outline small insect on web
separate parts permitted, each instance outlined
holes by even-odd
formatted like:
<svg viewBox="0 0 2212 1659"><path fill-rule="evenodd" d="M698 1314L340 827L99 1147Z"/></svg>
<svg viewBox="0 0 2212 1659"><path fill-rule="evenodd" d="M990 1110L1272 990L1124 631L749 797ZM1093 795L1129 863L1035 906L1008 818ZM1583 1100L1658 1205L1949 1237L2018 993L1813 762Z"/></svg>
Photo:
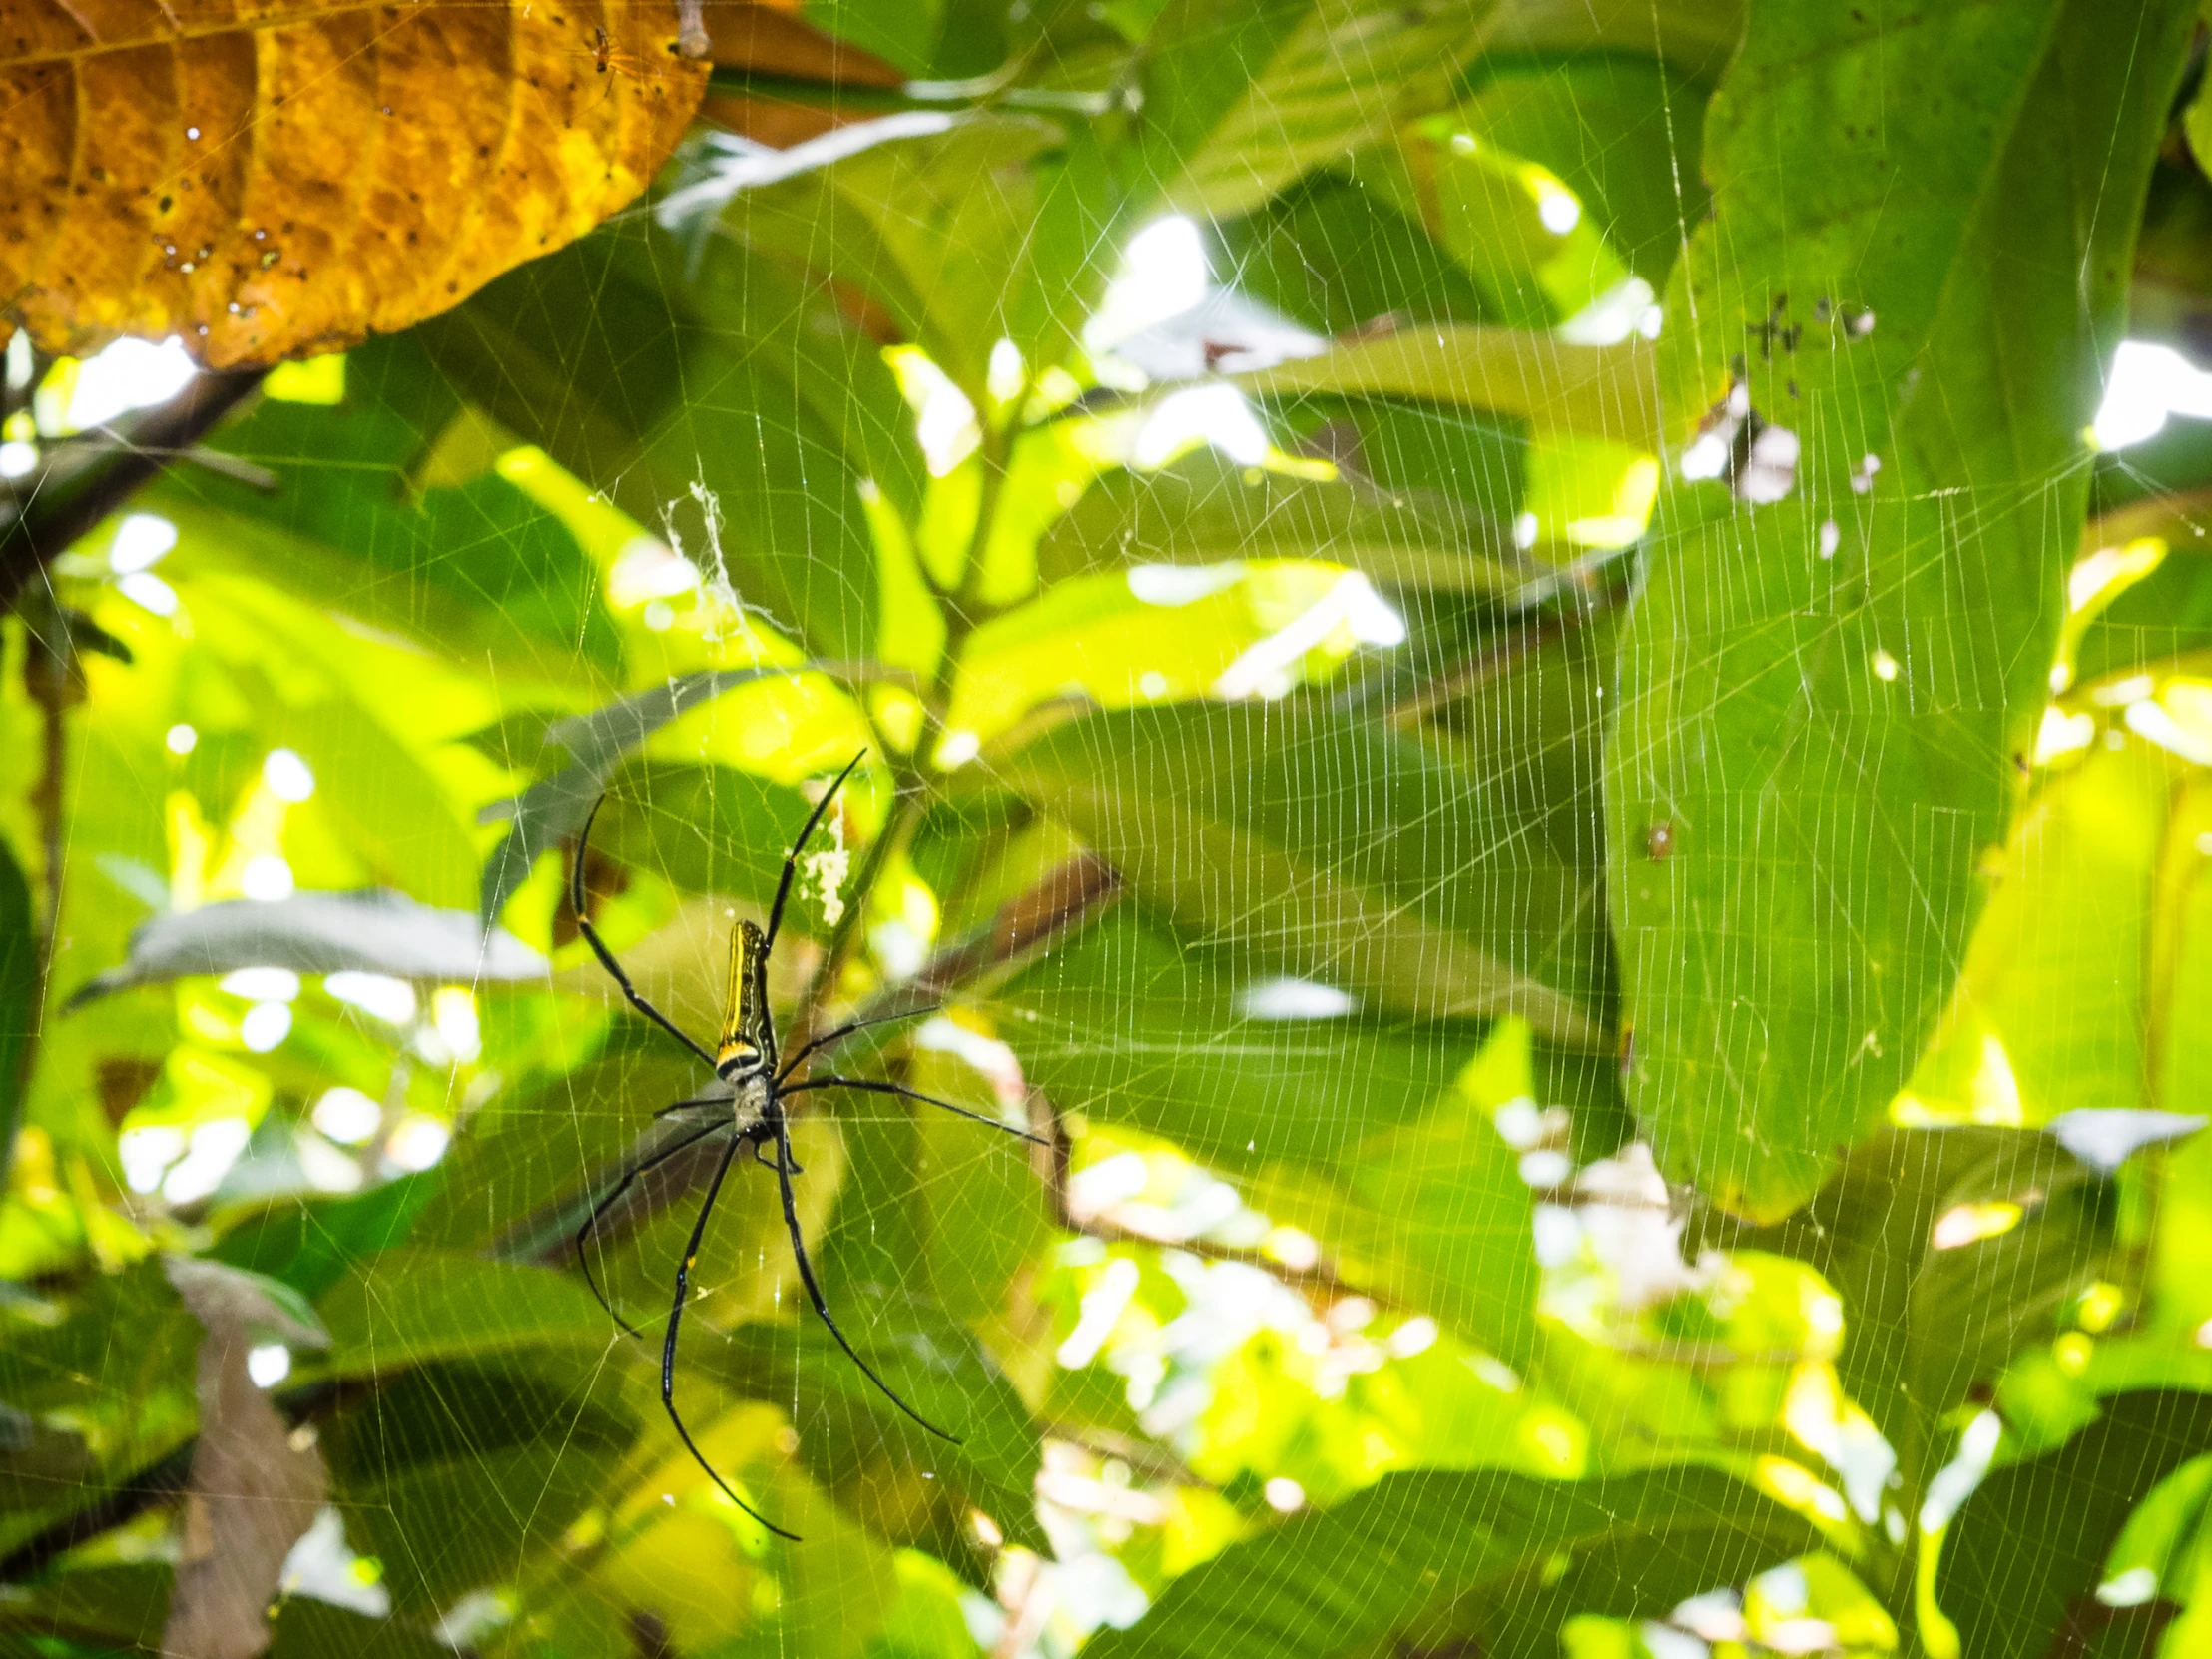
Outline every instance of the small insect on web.
<svg viewBox="0 0 2212 1659"><path fill-rule="evenodd" d="M676 1273L675 1290L663 1343L660 1391L664 1407L685 1447L725 1495L776 1535L797 1540L744 1502L700 1452L675 1407L673 1389L677 1347L690 1279L725 1178L741 1147L777 1175L784 1218L797 1269L814 1310L843 1353L894 1405L928 1432L958 1444L957 1437L927 1420L895 1392L853 1349L829 1309L811 1262L799 1222L793 1177L803 1172L793 1155L785 1102L792 1095L834 1088L889 1095L933 1105L1041 1146L1042 1138L897 1083L828 1074L792 1081L813 1058L865 1027L935 1013L934 1007L849 1022L808 1042L780 1066L778 1036L767 998L767 967L807 845L864 753L847 764L817 803L785 857L766 931L744 919L733 930L729 984L722 1033L712 1051L686 1033L639 992L587 914L584 878L591 829L603 797L585 818L572 870L569 896L578 930L630 1003L713 1070L731 1093L676 1102L655 1115L664 1118L689 1111L713 1110L707 1122L630 1166L591 1211L576 1235L576 1249L588 1286L621 1327L633 1337L642 1335L616 1312L593 1276L586 1247L597 1225L638 1179L716 1134L728 1137ZM773 1164L762 1153L773 1147Z"/></svg>

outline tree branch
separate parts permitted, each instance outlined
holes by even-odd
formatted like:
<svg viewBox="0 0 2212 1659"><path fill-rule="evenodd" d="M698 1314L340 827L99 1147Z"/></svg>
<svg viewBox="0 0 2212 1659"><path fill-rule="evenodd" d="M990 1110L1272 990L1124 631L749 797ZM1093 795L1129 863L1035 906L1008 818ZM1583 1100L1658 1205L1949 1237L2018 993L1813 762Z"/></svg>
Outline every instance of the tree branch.
<svg viewBox="0 0 2212 1659"><path fill-rule="evenodd" d="M182 457L262 382L262 371L203 371L175 398L97 441L76 445L58 456L29 498L13 509L0 503L0 611L8 610L50 563L177 458Z"/></svg>

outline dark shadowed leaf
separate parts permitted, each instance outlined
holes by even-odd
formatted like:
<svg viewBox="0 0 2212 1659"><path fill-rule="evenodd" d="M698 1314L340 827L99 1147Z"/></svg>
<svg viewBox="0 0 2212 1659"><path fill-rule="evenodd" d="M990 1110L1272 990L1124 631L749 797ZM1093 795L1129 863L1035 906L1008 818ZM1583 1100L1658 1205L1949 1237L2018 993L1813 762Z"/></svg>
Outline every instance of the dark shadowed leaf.
<svg viewBox="0 0 2212 1659"><path fill-rule="evenodd" d="M616 1336L605 1312L580 1282L550 1270L502 1264L459 1253L409 1248L387 1251L349 1271L321 1300L318 1308L331 1336L330 1368L337 1373L374 1375L378 1370L431 1360L476 1357L544 1346L604 1349Z"/></svg>
<svg viewBox="0 0 2212 1659"><path fill-rule="evenodd" d="M592 806L607 789L611 776L633 750L683 713L735 688L762 680L828 671L817 664L695 672L634 694L585 715L562 720L548 728L547 741L570 754L570 765L532 785L520 798L485 810L486 819L508 818L513 828L485 862L480 907L485 918L495 918L528 875L537 857L578 834ZM904 679L897 671L865 664L838 665L836 676L861 682Z"/></svg>
<svg viewBox="0 0 2212 1659"><path fill-rule="evenodd" d="M2212 1448L2212 1393L2129 1392L2106 1399L2102 1417L2059 1449L2000 1470L1987 1479L1953 1518L1938 1572L1936 1595L1944 1613L1958 1628L1964 1659L2009 1659L2021 1655L2067 1652L2115 1616L2095 1598L2108 1554L2134 1504L2185 1461Z"/></svg>
<svg viewBox="0 0 2212 1659"><path fill-rule="evenodd" d="M1358 1651L1392 1638L1415 1649L1454 1644L1493 1623L1511 1623L1510 1604L1569 1574L1592 1598L1578 1610L1660 1614L1698 1588L1731 1581L1799 1553L1813 1537L1807 1523L1725 1475L1702 1469L1674 1469L1607 1481L1553 1483L1497 1472L1388 1474L1376 1486L1325 1511L1303 1515L1230 1549L1176 1581L1133 1629L1100 1634L1091 1650L1100 1658L1286 1659ZM1607 1575L1605 1558L1628 1537L1658 1544L1650 1576Z"/></svg>

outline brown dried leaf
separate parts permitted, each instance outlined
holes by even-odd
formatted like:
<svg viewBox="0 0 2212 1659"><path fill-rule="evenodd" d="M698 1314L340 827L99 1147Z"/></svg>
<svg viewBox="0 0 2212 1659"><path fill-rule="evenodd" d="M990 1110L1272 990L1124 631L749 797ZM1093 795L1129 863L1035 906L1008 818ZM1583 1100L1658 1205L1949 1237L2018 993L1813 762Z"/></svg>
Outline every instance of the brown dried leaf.
<svg viewBox="0 0 2212 1659"><path fill-rule="evenodd" d="M206 1330L198 1355L196 1384L201 1420L185 1507L183 1541L161 1651L171 1659L255 1659L272 1640L268 1616L286 1557L325 1501L326 1470L312 1442L298 1444L248 1370L248 1353L259 1335L320 1346L328 1338L267 1292L260 1278L204 1260L173 1258L164 1264L169 1279Z"/></svg>
<svg viewBox="0 0 2212 1659"><path fill-rule="evenodd" d="M209 365L263 363L337 348L444 310L510 267L569 242L639 195L681 135L704 90L708 66L677 54L679 12L671 0L428 0L408 5L287 0L0 0L0 333L18 321L48 350L82 352L120 334L179 335Z"/></svg>

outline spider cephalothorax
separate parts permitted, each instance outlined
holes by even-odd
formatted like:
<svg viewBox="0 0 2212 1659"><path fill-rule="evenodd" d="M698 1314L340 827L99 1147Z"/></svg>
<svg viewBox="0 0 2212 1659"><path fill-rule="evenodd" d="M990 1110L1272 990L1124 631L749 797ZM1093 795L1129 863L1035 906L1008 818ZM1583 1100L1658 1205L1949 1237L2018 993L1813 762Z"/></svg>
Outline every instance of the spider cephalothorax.
<svg viewBox="0 0 2212 1659"><path fill-rule="evenodd" d="M793 1177L803 1172L793 1156L785 1101L794 1094L837 1088L890 1095L934 1105L1041 1145L1040 1138L895 1082L828 1075L791 1081L812 1057L866 1026L935 1012L931 1007L851 1022L804 1043L788 1062L781 1063L766 974L802 852L860 757L855 757L831 783L810 815L786 857L766 929L741 919L733 931L725 1020L713 1052L685 1032L640 994L587 915L583 877L596 803L584 822L572 873L570 899L579 931L630 1003L708 1065L728 1091L678 1102L655 1115L668 1118L691 1112L703 1120L627 1169L586 1218L575 1239L579 1258L593 1293L631 1336L641 1335L615 1312L593 1277L584 1248L601 1219L639 1178L717 1134L727 1137L677 1272L662 1354L661 1398L685 1447L723 1492L771 1531L792 1538L743 1501L698 1450L673 1403L676 1348L693 1268L724 1181L741 1147L775 1172L796 1267L813 1308L844 1354L907 1416L941 1438L955 1439L907 1405L854 1350L832 1318L815 1275L798 1218Z"/></svg>

